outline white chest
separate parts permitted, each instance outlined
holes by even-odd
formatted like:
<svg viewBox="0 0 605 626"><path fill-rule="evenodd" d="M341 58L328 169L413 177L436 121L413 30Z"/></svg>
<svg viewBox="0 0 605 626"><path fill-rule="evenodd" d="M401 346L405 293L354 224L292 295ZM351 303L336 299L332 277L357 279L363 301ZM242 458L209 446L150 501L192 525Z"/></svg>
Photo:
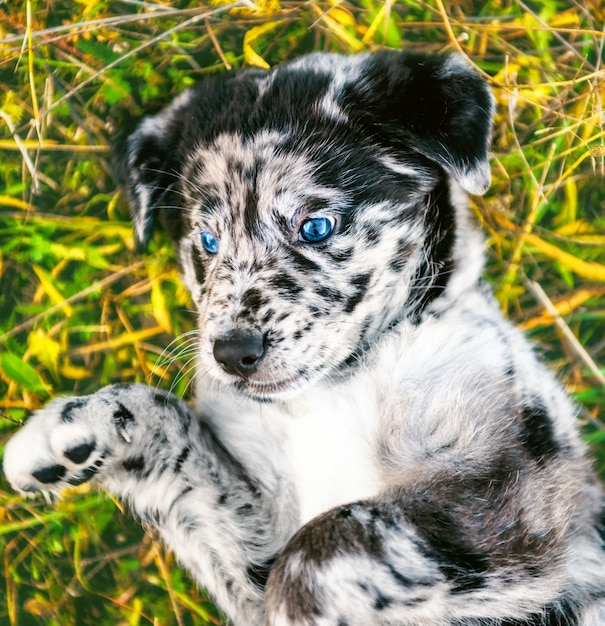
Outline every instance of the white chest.
<svg viewBox="0 0 605 626"><path fill-rule="evenodd" d="M293 415L284 416L283 428L285 457L299 502L301 519L303 524L319 514L336 506L376 495L380 489L380 476L376 448L378 421L377 410L372 391L366 394L356 393L354 397L343 394L315 395L312 407L308 403Z"/></svg>

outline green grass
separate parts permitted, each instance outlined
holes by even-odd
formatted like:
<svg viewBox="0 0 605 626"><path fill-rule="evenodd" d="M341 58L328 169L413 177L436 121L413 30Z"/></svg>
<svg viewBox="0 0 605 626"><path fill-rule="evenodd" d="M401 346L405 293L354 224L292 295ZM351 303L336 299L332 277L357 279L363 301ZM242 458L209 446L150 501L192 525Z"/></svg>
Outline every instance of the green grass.
<svg viewBox="0 0 605 626"><path fill-rule="evenodd" d="M159 356L172 339L192 328L191 304L178 281L168 241L158 234L147 256L136 255L125 203L111 179L109 148L116 131L129 117L159 106L202 77L253 64L269 66L312 50L358 51L390 46L426 51L460 51L488 77L499 101L492 158L494 183L485 197L474 200L473 209L490 242L488 273L504 310L534 340L580 404L579 421L593 449L599 471L605 474L605 222L605 71L603 64L605 10L596 1L500 1L443 3L439 0L308 2L268 0L231 5L221 0L204 6L185 1L162 5L134 0L57 2L30 1L0 4L0 410L0 439L3 443L27 414L55 395L91 392L105 383L137 380L187 394L191 364ZM0 552L4 592L0 592L0 624L19 625L219 624L218 613L150 533L145 533L109 498L80 489L53 507L41 500L22 501L0 480Z"/></svg>

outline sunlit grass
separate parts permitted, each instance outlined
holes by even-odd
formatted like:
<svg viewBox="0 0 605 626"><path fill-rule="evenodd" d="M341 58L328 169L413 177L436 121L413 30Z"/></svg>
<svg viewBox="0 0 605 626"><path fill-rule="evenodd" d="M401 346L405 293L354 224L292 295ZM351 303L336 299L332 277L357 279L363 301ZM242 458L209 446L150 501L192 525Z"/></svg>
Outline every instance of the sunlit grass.
<svg viewBox="0 0 605 626"><path fill-rule="evenodd" d="M190 372L188 342L184 339L180 362L178 345L163 353L173 338L193 329L191 305L177 278L169 243L158 234L146 256L136 254L125 205L110 176L110 144L127 119L159 106L202 77L247 65L267 67L311 50L364 51L386 46L438 52L458 51L491 81L498 103L492 161L494 181L489 193L472 204L490 245L488 272L504 311L536 342L580 404L579 418L602 471L605 467L604 385L605 325L605 73L603 62L605 10L595 1L498 2L386 1L279 2L275 0L207 3L89 0L47 4L39 1L3 3L0 23L0 339L1 437L5 440L27 414L55 395L91 392L103 384L126 380L143 382L186 394ZM22 501L0 481L0 547L5 592L0 592L0 623L13 625L111 625L220 623L217 613L153 537L145 533L107 497L79 492L52 506L40 500Z"/></svg>

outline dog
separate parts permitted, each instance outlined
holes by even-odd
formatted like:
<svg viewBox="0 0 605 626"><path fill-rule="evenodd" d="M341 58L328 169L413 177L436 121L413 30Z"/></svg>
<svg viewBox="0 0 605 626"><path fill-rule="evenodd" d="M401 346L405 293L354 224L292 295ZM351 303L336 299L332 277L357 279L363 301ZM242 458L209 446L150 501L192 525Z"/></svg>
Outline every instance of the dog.
<svg viewBox="0 0 605 626"><path fill-rule="evenodd" d="M494 102L486 82L458 56L432 56L385 50L351 57L317 52L268 71L251 69L210 79L178 96L164 111L145 117L119 148L119 165L140 248L147 246L155 224L172 238L183 278L195 304L198 319L195 400L189 405L170 394L136 384L110 385L87 397L56 399L34 414L6 445L4 470L12 486L22 493L53 492L89 481L123 499L143 523L156 527L191 576L210 592L230 621L236 626L597 626L605 624L605 506L576 425L576 408L520 332L503 317L482 275L484 244L468 213L468 194L483 194L491 184L488 157Z"/></svg>

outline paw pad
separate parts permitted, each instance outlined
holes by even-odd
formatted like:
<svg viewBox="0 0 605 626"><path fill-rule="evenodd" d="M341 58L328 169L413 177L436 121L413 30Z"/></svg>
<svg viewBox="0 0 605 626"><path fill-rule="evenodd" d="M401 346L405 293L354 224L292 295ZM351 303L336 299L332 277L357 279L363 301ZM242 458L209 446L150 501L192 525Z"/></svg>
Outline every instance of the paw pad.
<svg viewBox="0 0 605 626"><path fill-rule="evenodd" d="M69 485L76 486L80 485L89 481L97 474L99 470L103 465L103 460L99 458L94 464L79 471L78 473L71 477L66 481Z"/></svg>
<svg viewBox="0 0 605 626"><path fill-rule="evenodd" d="M95 441L90 443L85 443L81 444L69 449L64 453L65 457L74 463L80 464L86 461L94 450L96 446Z"/></svg>
<svg viewBox="0 0 605 626"><path fill-rule="evenodd" d="M38 481L43 484L49 484L58 482L66 474L66 468L61 465L53 465L38 469L32 472L32 476Z"/></svg>

